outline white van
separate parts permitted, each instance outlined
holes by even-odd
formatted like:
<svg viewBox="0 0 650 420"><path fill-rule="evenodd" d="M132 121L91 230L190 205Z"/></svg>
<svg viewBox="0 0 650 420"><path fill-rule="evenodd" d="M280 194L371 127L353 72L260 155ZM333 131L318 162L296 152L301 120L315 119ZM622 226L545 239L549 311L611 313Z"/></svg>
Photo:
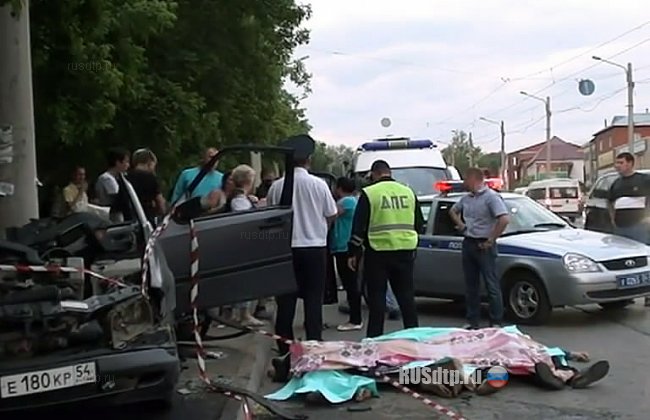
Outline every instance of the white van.
<svg viewBox="0 0 650 420"><path fill-rule="evenodd" d="M358 181L366 177L373 162L377 160L384 160L389 164L394 179L411 187L418 197L433 195L439 193L435 188L436 182L454 179L455 175L450 172L441 152L431 140L412 140L408 138L388 138L376 140L362 144L356 151L352 167L353 175Z"/></svg>
<svg viewBox="0 0 650 420"><path fill-rule="evenodd" d="M529 184L527 188L526 195L542 204L555 213L573 220L580 217L582 213L582 190L579 180L564 178L535 181Z"/></svg>

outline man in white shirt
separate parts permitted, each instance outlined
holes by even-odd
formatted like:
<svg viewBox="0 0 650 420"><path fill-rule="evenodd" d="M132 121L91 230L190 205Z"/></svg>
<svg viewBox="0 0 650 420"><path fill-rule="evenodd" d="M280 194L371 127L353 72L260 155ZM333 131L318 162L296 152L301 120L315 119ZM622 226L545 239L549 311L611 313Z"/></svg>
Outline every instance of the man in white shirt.
<svg viewBox="0 0 650 420"><path fill-rule="evenodd" d="M95 186L95 198L94 203L100 206L107 207L113 207L116 203L117 196L119 192L118 175L125 172L129 169L130 161L130 153L124 149L116 148L108 151L107 158L108 169L98 177ZM112 208L111 213L111 220L118 222L122 221L122 215L117 213Z"/></svg>
<svg viewBox="0 0 650 420"><path fill-rule="evenodd" d="M322 309L326 276L327 238L329 225L337 215L338 209L328 185L321 179L308 173L310 158L315 148L315 141L308 134L291 137L284 145L295 150L294 159L295 167L292 205L293 211L292 249L294 269L298 288L298 293L276 297L277 307L275 330L278 335L293 340L293 326L296 304L299 297L303 299L306 336L307 340L322 340ZM274 182L268 191L267 202L272 206L280 203L284 181L284 176ZM286 344L279 342L280 355L285 355L290 350Z"/></svg>

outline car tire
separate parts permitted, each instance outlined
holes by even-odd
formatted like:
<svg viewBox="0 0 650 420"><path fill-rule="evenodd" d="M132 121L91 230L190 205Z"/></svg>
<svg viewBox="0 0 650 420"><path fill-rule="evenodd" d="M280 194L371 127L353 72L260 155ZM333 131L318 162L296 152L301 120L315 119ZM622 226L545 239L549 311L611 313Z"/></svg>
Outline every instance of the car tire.
<svg viewBox="0 0 650 420"><path fill-rule="evenodd" d="M552 312L552 307L545 286L534 273L526 270L517 270L506 275L504 283L504 302L507 314L513 321L519 324L532 325L542 325L547 321Z"/></svg>
<svg viewBox="0 0 650 420"><path fill-rule="evenodd" d="M602 303L599 303L599 306L604 310L609 311L620 310L624 309L628 306L633 303L633 300L624 300L620 301Z"/></svg>

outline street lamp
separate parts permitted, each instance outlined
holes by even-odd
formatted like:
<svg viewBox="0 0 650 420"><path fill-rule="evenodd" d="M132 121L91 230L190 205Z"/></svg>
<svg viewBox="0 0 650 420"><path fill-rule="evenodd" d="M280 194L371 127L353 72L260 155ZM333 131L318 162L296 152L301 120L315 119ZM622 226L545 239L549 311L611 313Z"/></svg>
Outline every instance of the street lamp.
<svg viewBox="0 0 650 420"><path fill-rule="evenodd" d="M634 110L633 99L634 83L633 78L632 63L629 63L625 66L602 58L597 56L591 56L594 60L609 64L620 68L624 70L626 74L628 101L628 135L629 153L634 154Z"/></svg>
<svg viewBox="0 0 650 420"><path fill-rule="evenodd" d="M541 101L545 104L546 120L546 172L549 179L551 175L551 105L551 101L549 95L545 99L528 93L522 90L519 94Z"/></svg>
<svg viewBox="0 0 650 420"><path fill-rule="evenodd" d="M507 164L507 160L505 150L505 132L504 121L502 120L499 122L483 117L478 118L485 122L496 125L500 125L501 145L500 152L501 158L501 162L500 175L503 180L505 184L506 189L510 188L509 187L509 181Z"/></svg>

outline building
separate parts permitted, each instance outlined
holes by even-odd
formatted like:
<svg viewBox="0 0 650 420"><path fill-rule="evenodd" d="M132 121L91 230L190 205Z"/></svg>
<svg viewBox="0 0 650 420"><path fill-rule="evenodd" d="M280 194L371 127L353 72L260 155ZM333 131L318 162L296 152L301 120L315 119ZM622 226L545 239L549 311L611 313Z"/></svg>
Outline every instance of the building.
<svg viewBox="0 0 650 420"><path fill-rule="evenodd" d="M587 180L589 184L602 175L614 170L614 166L615 156L620 153L628 151L627 116L615 116L612 120L610 125L595 133L593 137L586 147L588 151L585 155L585 165L587 176ZM634 148L638 168L650 168L650 154L646 153L650 136L650 113L647 112L634 114L634 135L635 139Z"/></svg>
<svg viewBox="0 0 650 420"><path fill-rule="evenodd" d="M512 188L518 185L526 184L530 181L546 177L546 141L544 141L515 151L508 154L508 185ZM584 179L584 156L582 146L567 142L555 135L551 140L551 176L556 177L567 177L583 181Z"/></svg>

